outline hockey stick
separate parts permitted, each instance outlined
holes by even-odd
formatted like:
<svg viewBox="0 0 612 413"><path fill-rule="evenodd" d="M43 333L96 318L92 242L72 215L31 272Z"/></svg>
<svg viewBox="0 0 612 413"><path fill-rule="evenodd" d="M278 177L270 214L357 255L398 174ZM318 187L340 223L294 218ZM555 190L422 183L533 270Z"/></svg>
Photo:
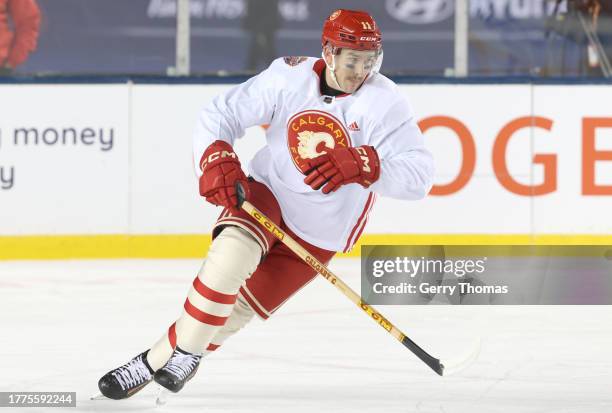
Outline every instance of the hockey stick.
<svg viewBox="0 0 612 413"><path fill-rule="evenodd" d="M399 341L440 376L444 374L444 366L439 359L433 357L404 334L387 319L366 302L361 299L361 297L304 248L249 202L245 198L245 193L243 187L237 182L236 187L239 206L282 242L299 257L339 290L348 298L359 307L383 328Z"/></svg>

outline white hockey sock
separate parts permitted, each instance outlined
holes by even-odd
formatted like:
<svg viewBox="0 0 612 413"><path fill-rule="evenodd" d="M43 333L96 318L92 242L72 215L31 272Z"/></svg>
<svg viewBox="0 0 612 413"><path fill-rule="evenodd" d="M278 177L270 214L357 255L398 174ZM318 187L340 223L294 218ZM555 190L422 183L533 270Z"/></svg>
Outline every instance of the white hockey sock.
<svg viewBox="0 0 612 413"><path fill-rule="evenodd" d="M249 304L239 297L234 305L232 313L223 327L218 331L204 351L203 355L205 356L213 352L228 338L244 327L249 321L253 319L254 313ZM152 346L147 355L147 361L152 369L155 371L164 366L171 356L176 345L176 339L175 324L172 324L166 333Z"/></svg>
<svg viewBox="0 0 612 413"><path fill-rule="evenodd" d="M175 324L174 322L167 331L151 348L147 354L146 358L152 370L156 371L165 365L170 358L176 345Z"/></svg>
<svg viewBox="0 0 612 413"><path fill-rule="evenodd" d="M239 288L251 275L255 270L260 261L262 250L258 242L247 232L240 228L231 226L224 229L215 239L211 245L206 261L195 280L184 305L184 312L176 323L177 346L188 352L200 354L225 323L233 310Z"/></svg>
<svg viewBox="0 0 612 413"><path fill-rule="evenodd" d="M207 355L214 351L228 338L243 328L246 324L252 320L255 313L248 303L239 297L238 298L231 314L223 328L218 331L209 344L204 354Z"/></svg>

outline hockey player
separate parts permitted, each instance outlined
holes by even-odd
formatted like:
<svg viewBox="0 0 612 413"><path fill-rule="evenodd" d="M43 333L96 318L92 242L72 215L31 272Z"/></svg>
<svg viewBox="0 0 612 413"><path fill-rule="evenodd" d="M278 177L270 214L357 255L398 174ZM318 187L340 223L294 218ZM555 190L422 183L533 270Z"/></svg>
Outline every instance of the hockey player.
<svg viewBox="0 0 612 413"><path fill-rule="evenodd" d="M214 99L201 113L194 136L194 160L198 168L200 193L208 202L225 207L213 229L213 239L207 258L192 285L180 317L153 347L102 377L99 382L100 391L109 398L120 399L131 396L153 380L173 392L179 391L196 372L202 357L218 348L226 338L238 331L256 314L264 320L316 276L315 271L266 231L246 213L238 208L235 184L239 181L245 189L247 199L322 262L327 264L336 251L348 251L360 237L377 194L405 200L422 199L432 186L433 164L408 102L393 82L378 72L382 59L381 33L372 17L363 11L337 10L324 23L322 38L323 58L289 57L277 59L263 72ZM247 178L232 145L249 126L269 124L266 133L267 145L256 154L249 166L251 177Z"/></svg>

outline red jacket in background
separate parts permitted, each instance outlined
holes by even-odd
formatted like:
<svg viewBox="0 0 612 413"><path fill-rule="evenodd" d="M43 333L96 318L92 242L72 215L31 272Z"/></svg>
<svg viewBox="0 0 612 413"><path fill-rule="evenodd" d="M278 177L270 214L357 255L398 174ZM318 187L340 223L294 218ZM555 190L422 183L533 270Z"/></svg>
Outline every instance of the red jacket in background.
<svg viewBox="0 0 612 413"><path fill-rule="evenodd" d="M31 51L35 50L39 31L40 19L40 10L35 0L0 0L0 67L4 66L8 63L12 68L24 62ZM12 21L12 31L8 21Z"/></svg>

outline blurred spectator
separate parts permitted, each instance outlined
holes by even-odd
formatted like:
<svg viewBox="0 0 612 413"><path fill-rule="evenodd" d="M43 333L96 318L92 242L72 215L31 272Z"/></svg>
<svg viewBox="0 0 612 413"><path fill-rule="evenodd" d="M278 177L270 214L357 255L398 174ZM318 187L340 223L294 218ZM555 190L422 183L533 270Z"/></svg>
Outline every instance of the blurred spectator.
<svg viewBox="0 0 612 413"><path fill-rule="evenodd" d="M607 56L608 60L612 62L612 0L598 0L593 11L594 18L593 22L596 32L603 47L604 51Z"/></svg>
<svg viewBox="0 0 612 413"><path fill-rule="evenodd" d="M602 76L602 58L599 54L596 47L588 39L589 32L594 33L600 42L608 59L612 59L612 0L555 0L555 11L547 23L547 37L552 31L564 39L561 51L560 66L560 75L573 74L595 76ZM570 50L572 45L576 45L578 50L577 57L574 61L578 64L575 71L566 66L566 51ZM554 68L554 59L549 66ZM550 74L556 74L551 70Z"/></svg>
<svg viewBox="0 0 612 413"><path fill-rule="evenodd" d="M7 75L11 74L14 68L26 61L30 52L34 51L36 47L40 23L40 10L35 0L0 0L0 75Z"/></svg>
<svg viewBox="0 0 612 413"><path fill-rule="evenodd" d="M275 40L275 34L280 25L280 18L278 8L278 0L246 0L247 9L243 26L246 31L249 38L249 48L247 64L247 69L251 71L257 71L268 66L276 57Z"/></svg>

